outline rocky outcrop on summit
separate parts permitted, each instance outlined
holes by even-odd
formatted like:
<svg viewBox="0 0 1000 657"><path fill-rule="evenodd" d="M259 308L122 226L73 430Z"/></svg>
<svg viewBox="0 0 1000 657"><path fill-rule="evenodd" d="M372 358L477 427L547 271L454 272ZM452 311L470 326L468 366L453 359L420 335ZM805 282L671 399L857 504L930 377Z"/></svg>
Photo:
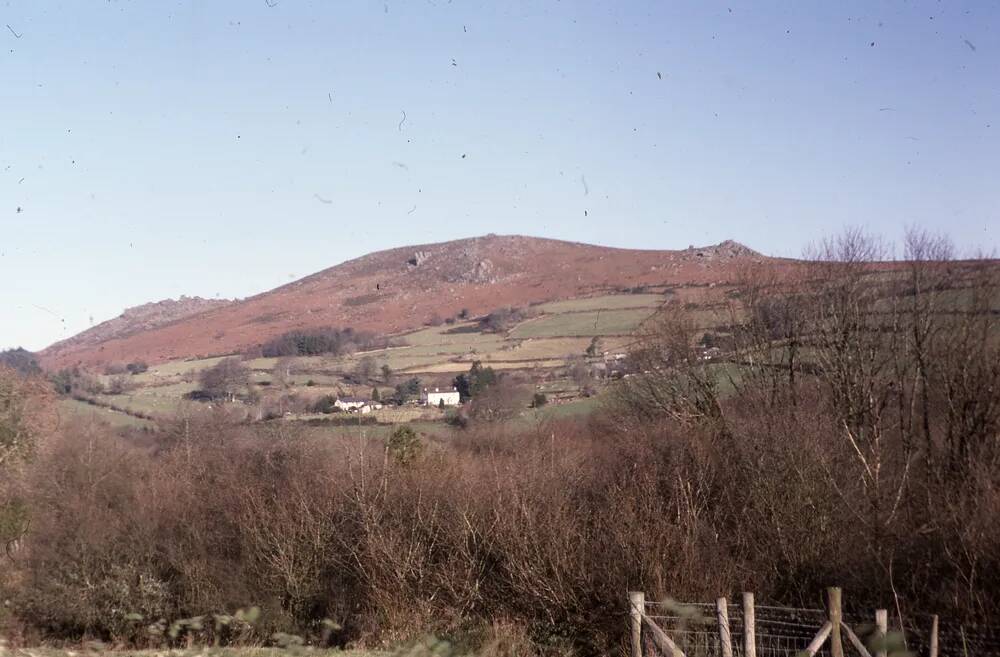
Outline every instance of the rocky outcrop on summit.
<svg viewBox="0 0 1000 657"><path fill-rule="evenodd" d="M763 255L738 242L731 240L726 240L717 244L708 246L701 247L689 246L686 253L695 257L709 259L759 258L764 258Z"/></svg>

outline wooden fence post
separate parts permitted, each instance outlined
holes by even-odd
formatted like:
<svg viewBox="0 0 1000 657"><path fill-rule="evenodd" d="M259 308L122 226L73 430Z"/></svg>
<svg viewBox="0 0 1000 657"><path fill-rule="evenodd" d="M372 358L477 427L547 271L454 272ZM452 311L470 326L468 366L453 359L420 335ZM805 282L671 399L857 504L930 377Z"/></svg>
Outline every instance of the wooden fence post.
<svg viewBox="0 0 1000 657"><path fill-rule="evenodd" d="M886 609L877 609L875 613L876 635L876 644L877 648L875 657L887 657L887 651L886 640L888 629L888 617Z"/></svg>
<svg viewBox="0 0 1000 657"><path fill-rule="evenodd" d="M645 604L645 596L643 591L632 591L628 593L629 601L629 609L631 625L631 639L632 657L642 657L641 629L642 625L642 616L644 612Z"/></svg>
<svg viewBox="0 0 1000 657"><path fill-rule="evenodd" d="M814 637L806 649L805 652L808 657L814 657L828 638L831 631L831 625L829 621L826 621Z"/></svg>
<svg viewBox="0 0 1000 657"><path fill-rule="evenodd" d="M744 627L744 657L756 657L755 621L754 596L753 592L743 592L743 599Z"/></svg>
<svg viewBox="0 0 1000 657"><path fill-rule="evenodd" d="M938 643L939 621L938 615L934 614L932 618L932 626L930 638L929 655L931 657L938 657ZM964 641L964 634L963 639Z"/></svg>
<svg viewBox="0 0 1000 657"><path fill-rule="evenodd" d="M722 657L733 657L733 652L728 612L727 598L721 597L716 601L718 626L721 651Z"/></svg>
<svg viewBox="0 0 1000 657"><path fill-rule="evenodd" d="M843 645L841 632L842 612L842 592L840 587L830 587L827 589L828 599L828 616L831 627L830 641L831 657L844 657Z"/></svg>

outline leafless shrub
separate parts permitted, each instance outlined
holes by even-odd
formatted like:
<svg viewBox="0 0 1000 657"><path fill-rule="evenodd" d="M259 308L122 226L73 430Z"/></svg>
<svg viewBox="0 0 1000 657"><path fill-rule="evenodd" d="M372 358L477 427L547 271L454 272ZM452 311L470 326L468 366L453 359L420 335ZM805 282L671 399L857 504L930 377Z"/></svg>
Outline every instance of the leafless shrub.
<svg viewBox="0 0 1000 657"><path fill-rule="evenodd" d="M107 364L104 368L104 374L109 376L125 374L128 371L124 363L116 362Z"/></svg>
<svg viewBox="0 0 1000 657"><path fill-rule="evenodd" d="M120 374L110 378L105 388L106 394L115 395L120 395L128 393L136 388L136 384L130 380L130 378L124 375Z"/></svg>
<svg viewBox="0 0 1000 657"><path fill-rule="evenodd" d="M530 399L530 391L526 388L505 377L501 377L497 382L486 387L471 400L469 415L475 420L490 422L500 422L510 420L526 408Z"/></svg>

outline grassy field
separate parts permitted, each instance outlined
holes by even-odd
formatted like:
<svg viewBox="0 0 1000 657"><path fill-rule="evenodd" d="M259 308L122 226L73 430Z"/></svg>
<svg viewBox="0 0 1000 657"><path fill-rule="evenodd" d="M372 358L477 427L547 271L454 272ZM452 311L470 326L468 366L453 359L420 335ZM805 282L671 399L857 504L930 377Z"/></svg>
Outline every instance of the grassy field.
<svg viewBox="0 0 1000 657"><path fill-rule="evenodd" d="M134 379L138 382L146 384L164 378L184 375L189 372L195 373L213 366L226 357L216 357L197 360L191 360L173 361L152 366L145 372L141 374L135 375Z"/></svg>
<svg viewBox="0 0 1000 657"><path fill-rule="evenodd" d="M96 406L74 399L67 398L59 400L57 408L61 423L71 423L75 425L92 421L106 423L116 428L148 428L153 426L152 422L110 409Z"/></svg>
<svg viewBox="0 0 1000 657"><path fill-rule="evenodd" d="M457 357L486 353L500 349L506 343L503 335L475 333L447 334L448 325L423 330L403 336L410 345L356 353L342 357L313 356L294 358L295 370L299 372L351 371L362 358L371 357L379 368L385 363L394 370L401 370L438 363ZM270 372L278 361L274 358L260 358L247 361L247 366L260 372Z"/></svg>
<svg viewBox="0 0 1000 657"><path fill-rule="evenodd" d="M197 388L197 384L192 382L179 382L166 385L145 388L141 388L136 392L145 396L168 398L177 398L181 397Z"/></svg>
<svg viewBox="0 0 1000 657"><path fill-rule="evenodd" d="M322 374L313 372L293 373L288 380L298 386L307 386L311 380L315 386L324 387L335 387L342 382L342 378L332 375ZM268 375L266 378L262 378L262 380L272 380Z"/></svg>
<svg viewBox="0 0 1000 657"><path fill-rule="evenodd" d="M417 367L431 365L455 358L456 354L447 353L435 355L431 354L415 355L402 351L392 352L382 359L377 356L373 356L378 367L386 364L395 371L404 371ZM346 362L343 368L346 371L353 369L359 359L353 359Z"/></svg>
<svg viewBox="0 0 1000 657"><path fill-rule="evenodd" d="M584 357L593 337L601 337L600 351L625 351L633 333L667 298L662 294L611 294L602 296L544 303L531 308L536 314L505 332L480 332L476 321L424 328L392 337L400 346L340 356L313 356L293 358L290 388L274 386L273 372L279 358L251 358L244 362L252 371L252 381L264 404L272 403L281 395L294 394L302 405L323 395L351 394L367 396L376 382L386 395L395 384L412 375L421 378L424 386L449 383L452 376L467 371L476 359L497 370L520 373L524 380L534 382L535 389L544 391L557 401L549 410L532 411L533 416L542 417L577 414L591 407L589 399L576 406L564 403L580 394L573 383L561 387L552 381L552 374L573 360ZM168 417L189 405L204 405L186 400L184 395L198 389L197 374L222 360L224 356L194 360L176 361L153 366L145 373L127 378L136 387L123 395L102 395L97 398L103 404L114 405L134 413L156 417ZM145 422L138 418L73 402L64 409L75 417L99 416L119 426L137 426ZM440 418L427 416L425 411L409 408L381 410L376 416L380 424L440 422ZM360 384L350 377L364 357L373 359L378 375ZM387 385L380 371L385 364L396 374ZM307 420L310 415L297 415L294 419ZM113 377L101 376L106 385Z"/></svg>
<svg viewBox="0 0 1000 657"><path fill-rule="evenodd" d="M431 327L401 336L409 346L430 346L439 347L444 345L459 346L464 346L468 348L485 349L503 341L503 336L496 334L487 334L476 332L451 332L458 330L468 330L477 327L475 321L450 325L444 324L437 327Z"/></svg>
<svg viewBox="0 0 1000 657"><path fill-rule="evenodd" d="M533 370L562 367L566 362L561 359L551 359L549 360L517 361L495 361L488 364L495 370ZM473 359L456 362L448 362L410 368L402 372L408 374L435 374L458 373L469 371Z"/></svg>
<svg viewBox="0 0 1000 657"><path fill-rule="evenodd" d="M598 408L601 402L600 397L591 397L558 404L549 404L538 409L533 409L528 412L529 419L533 419L539 421L577 417L581 417L589 414Z"/></svg>
<svg viewBox="0 0 1000 657"><path fill-rule="evenodd" d="M546 303L533 307L537 310L547 314L559 314L573 312L579 312L595 310L610 310L640 308L655 308L661 305L665 299L664 295L654 294L630 294L626 295L607 295L603 296Z"/></svg>
<svg viewBox="0 0 1000 657"><path fill-rule="evenodd" d="M526 361L538 359L564 358L576 355L583 355L590 343L590 338L551 338L547 339L537 339L511 340L500 349L480 355L482 362L493 361Z"/></svg>
<svg viewBox="0 0 1000 657"><path fill-rule="evenodd" d="M193 384L178 384L176 393L171 395L159 393L159 388L139 389L130 394L116 395L98 395L97 399L104 404L120 407L132 412L153 416L172 416L185 405L195 403L184 399L180 390L185 388L193 389Z"/></svg>
<svg viewBox="0 0 1000 657"><path fill-rule="evenodd" d="M592 338L586 337L576 337L566 338L559 337L555 338L527 338L520 340L512 340L502 349L484 354L480 358L483 362L510 361L527 361L543 359L564 359L580 356L584 356ZM609 337L601 340L599 346L602 351L619 351L631 342L631 338Z"/></svg>
<svg viewBox="0 0 1000 657"><path fill-rule="evenodd" d="M642 322L653 314L653 309L623 309L621 310L603 310L546 315L521 323L510 332L511 336L517 338L566 337L581 336L613 336L628 335L637 329Z"/></svg>

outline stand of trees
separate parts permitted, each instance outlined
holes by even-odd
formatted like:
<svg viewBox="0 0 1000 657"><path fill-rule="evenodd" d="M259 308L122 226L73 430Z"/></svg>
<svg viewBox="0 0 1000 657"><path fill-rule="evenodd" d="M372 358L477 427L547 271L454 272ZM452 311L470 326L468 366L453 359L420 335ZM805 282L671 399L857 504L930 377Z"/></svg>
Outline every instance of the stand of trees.
<svg viewBox="0 0 1000 657"><path fill-rule="evenodd" d="M497 383L501 377L494 371L492 367L484 367L479 360L472 362L469 372L458 375L454 380L453 384L460 394L460 397L463 402L471 399L479 395L489 387Z"/></svg>
<svg viewBox="0 0 1000 657"><path fill-rule="evenodd" d="M497 308L481 319L479 323L482 330L488 332L501 333L506 331L522 321L532 316L532 312L528 309L512 307Z"/></svg>
<svg viewBox="0 0 1000 657"><path fill-rule="evenodd" d="M393 404L401 405L420 396L420 379L413 377L396 385L392 397Z"/></svg>
<svg viewBox="0 0 1000 657"><path fill-rule="evenodd" d="M344 328L328 328L290 331L262 345L261 352L264 357L308 356L329 354L334 356L346 354L355 351L382 348L387 346L389 341L370 332L356 331L350 327Z"/></svg>
<svg viewBox="0 0 1000 657"><path fill-rule="evenodd" d="M197 397L214 400L224 400L233 401L240 393L246 393L251 383L251 373L239 357L231 357L223 359L213 366L200 372L198 377L199 387Z"/></svg>

